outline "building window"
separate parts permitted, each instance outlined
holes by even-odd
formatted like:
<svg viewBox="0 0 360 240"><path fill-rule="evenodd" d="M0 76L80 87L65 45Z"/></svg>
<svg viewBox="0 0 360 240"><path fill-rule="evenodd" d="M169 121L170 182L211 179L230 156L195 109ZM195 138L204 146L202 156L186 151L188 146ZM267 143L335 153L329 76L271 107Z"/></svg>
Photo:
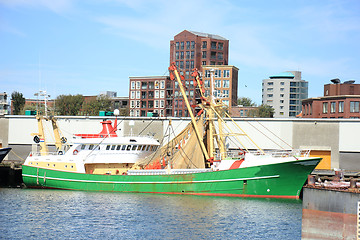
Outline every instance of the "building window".
<svg viewBox="0 0 360 240"><path fill-rule="evenodd" d="M160 83L160 88L163 89L165 88L165 81L163 79Z"/></svg>
<svg viewBox="0 0 360 240"><path fill-rule="evenodd" d="M194 67L194 61L190 61L190 68L193 69Z"/></svg>
<svg viewBox="0 0 360 240"><path fill-rule="evenodd" d="M221 80L215 80L215 88L221 88Z"/></svg>
<svg viewBox="0 0 360 240"><path fill-rule="evenodd" d="M176 50L179 50L179 42L176 42Z"/></svg>
<svg viewBox="0 0 360 240"><path fill-rule="evenodd" d="M190 65L190 62L188 61L186 61L186 65L185 68L188 69L189 69Z"/></svg>
<svg viewBox="0 0 360 240"><path fill-rule="evenodd" d="M208 42L204 41L202 43L202 48L205 49L207 48L207 43Z"/></svg>
<svg viewBox="0 0 360 240"><path fill-rule="evenodd" d="M209 88L210 86L210 81L209 80L205 80L204 83L204 87Z"/></svg>
<svg viewBox="0 0 360 240"><path fill-rule="evenodd" d="M135 97L135 91L131 91L131 99L134 99Z"/></svg>
<svg viewBox="0 0 360 240"><path fill-rule="evenodd" d="M184 59L184 52L182 50L180 53L180 59Z"/></svg>
<svg viewBox="0 0 360 240"><path fill-rule="evenodd" d="M343 113L344 111L344 103L345 102L341 101L339 103L338 109L339 113Z"/></svg>
<svg viewBox="0 0 360 240"><path fill-rule="evenodd" d="M223 96L224 98L228 98L229 96L229 90L223 90Z"/></svg>
<svg viewBox="0 0 360 240"><path fill-rule="evenodd" d="M159 91L157 90L155 90L155 98L159 98Z"/></svg>
<svg viewBox="0 0 360 240"><path fill-rule="evenodd" d="M206 58L206 51L202 51L202 55L201 56L202 58Z"/></svg>
<svg viewBox="0 0 360 240"><path fill-rule="evenodd" d="M140 91L136 91L136 98L139 99L140 99Z"/></svg>
<svg viewBox="0 0 360 240"><path fill-rule="evenodd" d="M354 113L355 112L359 112L359 102L357 101L351 101L350 104L350 112Z"/></svg>
<svg viewBox="0 0 360 240"><path fill-rule="evenodd" d="M216 49L216 42L213 42L212 40L211 45L211 49Z"/></svg>
<svg viewBox="0 0 360 240"><path fill-rule="evenodd" d="M223 53L221 52L218 53L218 58L219 60L223 60Z"/></svg>
<svg viewBox="0 0 360 240"><path fill-rule="evenodd" d="M190 41L187 41L186 44L186 49L190 49Z"/></svg>
<svg viewBox="0 0 360 240"><path fill-rule="evenodd" d="M284 88L280 88L280 91L284 91Z"/></svg>
<svg viewBox="0 0 360 240"><path fill-rule="evenodd" d="M229 88L229 80L223 80L223 88Z"/></svg>
<svg viewBox="0 0 360 240"><path fill-rule="evenodd" d="M195 49L195 41L191 41L191 49Z"/></svg>
<svg viewBox="0 0 360 240"><path fill-rule="evenodd" d="M323 105L323 113L328 113L328 102L324 102Z"/></svg>
<svg viewBox="0 0 360 240"><path fill-rule="evenodd" d="M131 89L135 89L135 82L133 80L131 83Z"/></svg>
<svg viewBox="0 0 360 240"><path fill-rule="evenodd" d="M267 97L273 97L273 94L268 94Z"/></svg>
<svg viewBox="0 0 360 240"><path fill-rule="evenodd" d="M180 61L180 67L179 65L180 69L182 69L184 68L184 62L182 61Z"/></svg>
<svg viewBox="0 0 360 240"><path fill-rule="evenodd" d="M194 51L191 51L191 59L194 59Z"/></svg>
<svg viewBox="0 0 360 240"><path fill-rule="evenodd" d="M211 50L211 54L210 58L212 59L216 59L216 52L212 51ZM216 63L212 64L215 65L215 64Z"/></svg>
<svg viewBox="0 0 360 240"><path fill-rule="evenodd" d="M267 88L267 92L268 91L272 92L273 90L273 88Z"/></svg>
<svg viewBox="0 0 360 240"><path fill-rule="evenodd" d="M184 42L181 42L180 45L181 50L185 49L184 48Z"/></svg>
<svg viewBox="0 0 360 240"><path fill-rule="evenodd" d="M218 43L218 50L223 50L223 43Z"/></svg>
<svg viewBox="0 0 360 240"><path fill-rule="evenodd" d="M297 83L295 82L290 82L290 86L292 87L296 87L297 85Z"/></svg>
<svg viewBox="0 0 360 240"><path fill-rule="evenodd" d="M214 77L221 77L221 70L215 70L214 75Z"/></svg>
<svg viewBox="0 0 360 240"><path fill-rule="evenodd" d="M175 57L178 61L179 57L179 53L178 50L175 54Z"/></svg>
<svg viewBox="0 0 360 240"><path fill-rule="evenodd" d="M226 78L230 77L230 70L224 70L223 74L224 72L223 77Z"/></svg>
<svg viewBox="0 0 360 240"><path fill-rule="evenodd" d="M267 85L272 86L273 84L273 82L268 82Z"/></svg>
<svg viewBox="0 0 360 240"><path fill-rule="evenodd" d="M284 82L280 82L280 85L284 85Z"/></svg>
<svg viewBox="0 0 360 240"><path fill-rule="evenodd" d="M206 65L206 61L202 61L202 65Z"/></svg>
<svg viewBox="0 0 360 240"><path fill-rule="evenodd" d="M284 100L280 100L280 103L284 103Z"/></svg>
<svg viewBox="0 0 360 240"><path fill-rule="evenodd" d="M284 94L280 94L280 97L284 97Z"/></svg>
<svg viewBox="0 0 360 240"><path fill-rule="evenodd" d="M330 111L331 113L335 113L336 111L336 102L331 102L330 105Z"/></svg>
<svg viewBox="0 0 360 240"><path fill-rule="evenodd" d="M190 51L186 51L186 59L189 59L190 57Z"/></svg>

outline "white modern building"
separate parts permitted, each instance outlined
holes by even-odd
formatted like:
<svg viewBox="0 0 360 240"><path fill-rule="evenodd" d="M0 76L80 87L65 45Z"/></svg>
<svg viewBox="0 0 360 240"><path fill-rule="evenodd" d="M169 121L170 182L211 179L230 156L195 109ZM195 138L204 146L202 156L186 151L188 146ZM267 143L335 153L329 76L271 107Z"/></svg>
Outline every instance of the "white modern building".
<svg viewBox="0 0 360 240"><path fill-rule="evenodd" d="M302 100L308 98L308 82L301 79L301 71L288 71L276 75L270 76L269 79L264 79L262 83L262 103L274 107L274 118L282 118L295 117L301 112L302 108Z"/></svg>

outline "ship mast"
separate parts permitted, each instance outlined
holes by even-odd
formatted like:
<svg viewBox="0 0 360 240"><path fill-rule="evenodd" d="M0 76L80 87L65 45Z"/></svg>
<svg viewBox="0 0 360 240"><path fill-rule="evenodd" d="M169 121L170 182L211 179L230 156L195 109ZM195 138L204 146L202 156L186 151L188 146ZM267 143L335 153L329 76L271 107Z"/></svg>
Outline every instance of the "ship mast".
<svg viewBox="0 0 360 240"><path fill-rule="evenodd" d="M185 90L178 71L176 66L175 63L172 63L169 68L170 74L173 81L175 78L179 85L181 93L182 93L187 109L191 118L191 121L195 132L199 143L203 153L206 160L211 160L205 146L196 123L196 120L192 111L192 109L189 102L185 92Z"/></svg>

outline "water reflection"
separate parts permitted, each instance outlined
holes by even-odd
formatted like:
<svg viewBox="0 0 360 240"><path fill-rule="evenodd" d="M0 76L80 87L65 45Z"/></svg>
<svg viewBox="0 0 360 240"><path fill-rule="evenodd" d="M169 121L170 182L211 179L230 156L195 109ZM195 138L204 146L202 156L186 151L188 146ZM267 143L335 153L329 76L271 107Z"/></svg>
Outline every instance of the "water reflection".
<svg viewBox="0 0 360 240"><path fill-rule="evenodd" d="M42 238L93 239L105 238L150 239L301 239L301 201L291 200L257 199L172 195L109 193L73 191L18 189L0 189L0 199L1 219L0 230L7 239Z"/></svg>

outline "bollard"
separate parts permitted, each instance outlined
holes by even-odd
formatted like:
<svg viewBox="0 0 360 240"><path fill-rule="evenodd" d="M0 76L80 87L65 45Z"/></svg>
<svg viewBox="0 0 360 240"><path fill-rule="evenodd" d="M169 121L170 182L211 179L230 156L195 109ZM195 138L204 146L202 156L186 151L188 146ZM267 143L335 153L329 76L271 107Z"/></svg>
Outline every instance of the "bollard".
<svg viewBox="0 0 360 240"><path fill-rule="evenodd" d="M315 176L311 175L308 175L308 185L311 186L315 187Z"/></svg>

